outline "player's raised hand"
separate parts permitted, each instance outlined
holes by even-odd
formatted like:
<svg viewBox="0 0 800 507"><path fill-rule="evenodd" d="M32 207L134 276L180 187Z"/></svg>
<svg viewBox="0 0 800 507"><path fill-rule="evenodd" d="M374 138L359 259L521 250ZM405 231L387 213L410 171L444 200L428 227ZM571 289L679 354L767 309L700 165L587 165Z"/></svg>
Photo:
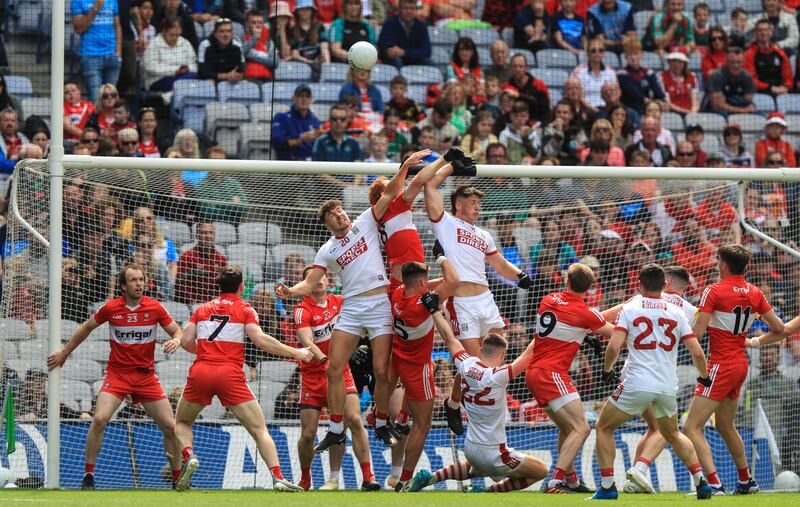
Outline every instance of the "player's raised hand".
<svg viewBox="0 0 800 507"><path fill-rule="evenodd" d="M402 167L403 168L411 169L414 166L421 163L425 157L427 157L432 152L428 149L425 149L412 154L403 162Z"/></svg>
<svg viewBox="0 0 800 507"><path fill-rule="evenodd" d="M163 343L162 347L162 351L166 354L170 354L176 351L180 348L180 339L174 338Z"/></svg>
<svg viewBox="0 0 800 507"><path fill-rule="evenodd" d="M453 176L466 176L471 177L476 176L477 172L475 162L472 158L468 157L464 157L464 158L450 162L453 169Z"/></svg>
<svg viewBox="0 0 800 507"><path fill-rule="evenodd" d="M439 259L438 258L446 255L440 243L437 238L437 241L436 239L432 248L432 252L434 256L435 259Z"/></svg>
<svg viewBox="0 0 800 507"><path fill-rule="evenodd" d="M596 336L592 335L586 337L586 342L593 350L596 357L604 357L602 346L600 339Z"/></svg>
<svg viewBox="0 0 800 507"><path fill-rule="evenodd" d="M65 362L69 355L64 349L54 353L47 358L47 364L49 371L57 367L61 367Z"/></svg>
<svg viewBox="0 0 800 507"><path fill-rule="evenodd" d="M309 362L314 359L314 355L309 348L296 349L295 358L303 362Z"/></svg>
<svg viewBox="0 0 800 507"><path fill-rule="evenodd" d="M286 285L282 283L278 283L275 287L275 292L277 297L282 300L286 299L290 297L290 288L286 286Z"/></svg>
<svg viewBox="0 0 800 507"><path fill-rule="evenodd" d="M444 160L448 162L453 162L457 160L463 160L466 156L462 149L456 146L457 147L451 147L443 156Z"/></svg>
<svg viewBox="0 0 800 507"><path fill-rule="evenodd" d="M608 384L617 384L620 382L620 378L616 371L612 369L612 370L608 372L604 371L602 372L601 377L602 381Z"/></svg>
<svg viewBox="0 0 800 507"><path fill-rule="evenodd" d="M428 291L421 296L421 301L426 308L432 314L439 310L440 301L438 293Z"/></svg>
<svg viewBox="0 0 800 507"><path fill-rule="evenodd" d="M532 281L528 274L524 271L520 271L517 275L518 281L518 287L522 289L527 290L532 286Z"/></svg>

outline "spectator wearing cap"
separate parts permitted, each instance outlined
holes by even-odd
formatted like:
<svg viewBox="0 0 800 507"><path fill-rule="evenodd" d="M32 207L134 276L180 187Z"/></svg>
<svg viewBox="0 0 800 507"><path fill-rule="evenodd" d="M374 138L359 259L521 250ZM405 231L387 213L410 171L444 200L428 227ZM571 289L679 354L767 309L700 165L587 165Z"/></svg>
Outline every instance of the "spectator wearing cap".
<svg viewBox="0 0 800 507"><path fill-rule="evenodd" d="M695 153L695 167L704 167L708 156L707 152L702 149L702 144L704 140L704 128L699 124L691 124L686 127L684 134L685 134L685 140L691 144Z"/></svg>
<svg viewBox="0 0 800 507"><path fill-rule="evenodd" d="M622 47L625 55L626 66L616 72L622 94L620 99L622 103L636 111L640 117L644 111L645 100L656 100L661 101L665 100L665 95L662 87L657 78L656 72L640 65L643 57L642 45L636 38L626 40Z"/></svg>
<svg viewBox="0 0 800 507"><path fill-rule="evenodd" d="M164 0L161 6L156 11L150 23L156 27L161 27L164 20L176 21L180 22L182 29L182 36L189 41L192 46L195 50L199 47L199 41L193 19L186 5L180 0Z"/></svg>
<svg viewBox="0 0 800 507"><path fill-rule="evenodd" d="M548 121L550 110L550 98L548 89L545 83L529 73L527 58L524 54L515 54L511 59L511 76L508 83L517 94L519 98L528 104L530 119L543 124Z"/></svg>
<svg viewBox="0 0 800 507"><path fill-rule="evenodd" d="M272 126L272 142L278 160L310 160L312 153L313 143L322 133L319 120L310 108L312 101L312 95L310 87L305 84L300 84L295 88L293 96L293 103L288 112L278 113L274 115Z"/></svg>
<svg viewBox="0 0 800 507"><path fill-rule="evenodd" d="M746 149L743 140L741 127L735 123L730 123L723 129L723 145L721 150L721 154L727 167L754 167L754 158Z"/></svg>
<svg viewBox="0 0 800 507"><path fill-rule="evenodd" d="M794 149L791 143L781 138L788 128L788 124L782 112L773 112L768 115L765 127L765 137L757 141L755 147L755 159L756 167L765 167L768 155L773 152L780 153L787 167L797 167Z"/></svg>
<svg viewBox="0 0 800 507"><path fill-rule="evenodd" d="M342 105L335 105L331 107L329 116L330 128L328 132L317 138L313 145L311 157L313 161L360 162L364 158L360 147L357 141L346 134L347 118L347 110Z"/></svg>
<svg viewBox="0 0 800 507"><path fill-rule="evenodd" d="M289 29L288 33L291 50L291 59L312 65L312 80L317 82L322 63L330 63L331 57L328 43L325 39L325 29L323 24L319 22L319 17L317 8L312 0L297 0L294 9L294 22Z"/></svg>
<svg viewBox="0 0 800 507"><path fill-rule="evenodd" d="M684 47L690 54L694 49L695 44L692 23L687 13L683 11L684 7L684 0L665 0L664 10L656 13L650 19L645 35L645 49L655 49L662 57L665 53L672 52L678 47Z"/></svg>
<svg viewBox="0 0 800 507"><path fill-rule="evenodd" d="M444 153L452 146L458 137L458 130L450 123L453 113L453 106L449 99L444 98L440 98L435 103L429 116L417 123L414 129L414 138L417 138L421 129L426 126L432 127L434 131L434 150L440 153Z"/></svg>
<svg viewBox="0 0 800 507"><path fill-rule="evenodd" d="M288 2L281 0L272 3L268 10L269 24L269 36L277 54L283 60L289 59L292 51L288 34L289 24L293 17Z"/></svg>
<svg viewBox="0 0 800 507"><path fill-rule="evenodd" d="M705 167L710 168L722 168L726 167L725 157L720 153L716 152L712 152L706 157Z"/></svg>
<svg viewBox="0 0 800 507"><path fill-rule="evenodd" d="M721 114L726 117L730 114L737 113L754 113L756 109L752 101L756 89L752 76L744 68L744 56L740 47L730 47L725 65L712 72L707 87L707 98L710 111Z"/></svg>
<svg viewBox="0 0 800 507"><path fill-rule="evenodd" d="M383 62L399 68L405 65L431 65L432 48L426 25L416 17L417 5L416 0L399 0L398 15L389 17L382 26L377 44L380 57Z"/></svg>
<svg viewBox="0 0 800 507"><path fill-rule="evenodd" d="M785 51L772 41L773 31L773 25L768 19L762 18L755 24L755 40L744 53L744 69L751 74L757 91L775 96L788 93L793 85L793 77L790 63Z"/></svg>
<svg viewBox="0 0 800 507"><path fill-rule="evenodd" d="M362 17L362 7L361 0L343 0L343 5L342 16L336 19L331 26L327 33L327 37L330 44L331 57L333 62L347 62L347 52L352 45L360 41L366 41L374 45L377 41L375 32L373 26Z"/></svg>
<svg viewBox="0 0 800 507"><path fill-rule="evenodd" d="M212 33L200 45L198 49L199 78L211 81L215 83L225 81L235 83L244 78L245 62L240 42L234 38L233 25L231 21L225 18L220 18L215 23Z"/></svg>
<svg viewBox="0 0 800 507"><path fill-rule="evenodd" d="M160 26L160 32L149 44L143 56L143 66L145 86L152 91L170 92L173 88L175 81L182 79L196 79L198 69L196 52L190 41L182 37L183 28L179 19L164 18Z"/></svg>
<svg viewBox="0 0 800 507"><path fill-rule="evenodd" d="M96 102L99 91L103 83L117 83L121 67L122 45L122 30L119 17L119 6L117 0L72 0L72 25L75 32L80 35L81 42L80 47L81 67L87 87L89 102Z"/></svg>
<svg viewBox="0 0 800 507"><path fill-rule="evenodd" d="M688 71L689 57L681 50L668 53L667 58L668 69L661 71L658 75L659 84L664 91L669 110L684 115L700 111L700 99L697 79L693 72Z"/></svg>
<svg viewBox="0 0 800 507"><path fill-rule="evenodd" d="M636 30L633 18L633 9L631 3L621 0L600 0L589 8L587 12L587 29L590 39L602 36L607 49L619 53L627 41L636 39Z"/></svg>
<svg viewBox="0 0 800 507"><path fill-rule="evenodd" d="M603 105L603 100L601 95L601 91L604 84L608 82L617 83L617 75L615 70L604 63L605 46L602 38L595 38L588 43L587 52L587 61L578 65L574 70L572 75L578 78L582 84L586 98L593 107L597 108Z"/></svg>
<svg viewBox="0 0 800 507"><path fill-rule="evenodd" d="M652 164L659 167L664 166L673 158L672 153L669 147L658 142L658 138L661 130L659 121L650 116L645 116L642 121L640 130L642 138L628 147L625 151L625 155L626 161L630 164L632 154L637 151L644 150L649 154Z"/></svg>
<svg viewBox="0 0 800 507"><path fill-rule="evenodd" d="M246 32L244 36L244 42L241 49L245 59L245 69L244 74L245 78L259 82L273 79L273 69L277 66L279 60L275 48L270 39L270 32L265 23L265 17L262 11L253 9L246 13Z"/></svg>
<svg viewBox="0 0 800 507"><path fill-rule="evenodd" d="M764 11L758 15L749 18L747 24L747 33L750 34L755 30L758 22L763 19L767 19L774 28L772 39L777 45L789 55L793 55L797 53L797 49L800 44L800 33L795 15L784 10L784 0L762 0Z"/></svg>

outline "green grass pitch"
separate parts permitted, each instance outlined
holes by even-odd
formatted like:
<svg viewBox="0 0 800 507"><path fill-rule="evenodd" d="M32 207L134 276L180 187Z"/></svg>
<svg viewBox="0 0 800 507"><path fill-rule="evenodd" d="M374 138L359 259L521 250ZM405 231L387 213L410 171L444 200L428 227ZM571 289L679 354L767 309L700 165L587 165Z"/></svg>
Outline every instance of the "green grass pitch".
<svg viewBox="0 0 800 507"><path fill-rule="evenodd" d="M336 492L278 493L270 491L223 491L197 490L180 493L169 491L101 491L93 492L0 490L0 506L17 506L48 505L85 507L100 506L135 506L139 507L160 505L172 507L186 506L195 507L228 505L261 507L275 501L282 507L354 507L369 503L383 507L461 507L467 502L470 507L495 507L502 501L503 507L524 506L543 504L550 506L564 506L585 505L582 495L546 495L536 492L525 492L498 494L472 494L452 492L423 492L416 494L399 494L387 491L378 493ZM800 501L800 494L774 493L761 493L753 496L737 496L715 497L708 501L715 505L768 507L773 506L786 507ZM697 500L682 493L664 493L653 495L642 495L622 494L617 502L598 502L602 505L632 505L650 506L692 505Z"/></svg>

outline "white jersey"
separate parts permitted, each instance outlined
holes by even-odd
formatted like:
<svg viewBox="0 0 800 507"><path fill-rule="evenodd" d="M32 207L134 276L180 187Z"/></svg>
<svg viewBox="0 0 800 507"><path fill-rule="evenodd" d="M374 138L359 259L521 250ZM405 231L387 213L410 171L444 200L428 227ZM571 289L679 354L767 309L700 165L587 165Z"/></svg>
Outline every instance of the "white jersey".
<svg viewBox="0 0 800 507"><path fill-rule="evenodd" d="M505 425L507 410L506 389L511 379L511 365L507 364L493 368L483 365L478 357L471 356L462 350L454 359L456 367L462 378L461 382L463 393L462 401L469 421L466 439L475 443L482 445L504 444L506 442Z"/></svg>
<svg viewBox="0 0 800 507"><path fill-rule="evenodd" d="M653 298L637 296L625 303L620 312L615 329L627 331L628 357L623 368L622 379L623 383L633 390L667 394L676 394L678 387L678 381L676 373L677 349L678 342L695 337L683 310L662 298Z"/></svg>
<svg viewBox="0 0 800 507"><path fill-rule="evenodd" d="M471 282L486 286L488 286L488 281L486 275L486 257L498 253L494 240L487 231L455 217L445 210L438 220L432 222L435 235L444 250L446 256L455 267L461 281Z"/></svg>
<svg viewBox="0 0 800 507"><path fill-rule="evenodd" d="M326 270L330 268L336 271L342 281L342 296L346 298L358 295L379 287L388 285L388 281L383 260L378 226L378 222L374 217L372 208L368 208L352 222L350 230L342 237L331 237L318 251L314 261L314 267Z"/></svg>
<svg viewBox="0 0 800 507"><path fill-rule="evenodd" d="M697 312L697 307L687 301L681 296L677 294L662 292L662 298L667 301L673 304L682 310L686 318L690 325L693 325Z"/></svg>

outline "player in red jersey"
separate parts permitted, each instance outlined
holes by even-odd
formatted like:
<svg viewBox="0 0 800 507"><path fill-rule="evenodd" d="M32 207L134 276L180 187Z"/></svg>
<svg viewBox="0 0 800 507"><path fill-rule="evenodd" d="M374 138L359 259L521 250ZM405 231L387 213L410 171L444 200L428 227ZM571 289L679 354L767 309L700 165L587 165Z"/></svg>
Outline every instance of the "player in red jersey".
<svg viewBox="0 0 800 507"><path fill-rule="evenodd" d="M526 384L540 407L544 409L559 429L558 444L558 457L553 474L545 489L546 493L576 493L593 492L580 479L573 466L574 459L591 431L586 419L582 403L568 371L587 333L596 333L609 338L614 328L600 313L586 305L584 297L595 281L595 275L590 267L576 262L567 269L567 287L564 291L548 294L542 299L538 311L536 331L536 345L525 375Z"/></svg>
<svg viewBox="0 0 800 507"><path fill-rule="evenodd" d="M311 292L294 309L294 322L299 342L314 354L314 360L300 364L301 386L299 409L301 428L301 434L297 444L301 471L299 486L306 490L311 488L311 465L314 455L314 443L321 410L328 406L326 369L331 334L342 305L342 296L327 293L328 278L324 275ZM372 483L376 484L372 475L368 436L361 420L359 394L348 366L344 370L346 394L344 409L344 424L350 430L355 454L362 468L365 483L362 488L374 487ZM345 446L337 445L329 450L331 477L319 490L339 490L339 478ZM313 266L307 266L303 272L304 279Z"/></svg>
<svg viewBox="0 0 800 507"><path fill-rule="evenodd" d="M725 442L738 469L737 494L755 493L760 489L751 476L746 457L744 444L735 426L735 419L741 387L748 374L748 362L744 349L748 331L757 315L775 333L782 333L785 325L775 313L759 288L747 282L743 276L752 255L751 250L739 244L730 244L720 248L717 254L721 281L707 287L702 296L693 329L697 336L703 336L708 328L709 338L709 350L708 375L712 382L710 386L697 385L684 427L684 432L692 441L709 482L716 494L724 494L724 489L717 474L710 447L704 435L704 426L713 413L717 430Z"/></svg>
<svg viewBox="0 0 800 507"><path fill-rule="evenodd" d="M421 296L429 290L434 290L441 300L445 300L451 296L459 281L455 266L440 254L435 261L441 266L443 278L428 281L428 268L425 264L413 261L405 263L402 268L403 283L391 293L391 301L395 332L389 376L390 385L395 385L399 377L405 389L405 396L414 422L406 440L402 472L395 487L396 492L405 491L413 475L431 425L435 392L433 363L431 357L434 335L434 324L430 312L421 301Z"/></svg>
<svg viewBox="0 0 800 507"><path fill-rule="evenodd" d="M165 451L171 463L173 484L177 479L180 469L180 449L175 430L175 421L169 401L154 371L154 355L157 332L159 324L172 338L163 344L163 351L168 354L180 348L181 330L159 301L143 295L146 279L142 267L135 264L128 264L121 269L118 280L122 295L107 302L76 331L64 348L48 357L47 364L50 369L62 366L69 356L93 331L107 321L111 348L107 369L107 373L97 397L94 415L86 437L85 468L82 489L93 490L96 458L100 452L105 426L128 395L133 403L140 403L157 424L164 435Z"/></svg>
<svg viewBox="0 0 800 507"><path fill-rule="evenodd" d="M188 490L192 476L199 466L199 461L193 451L192 425L201 411L217 396L255 440L260 454L269 468L273 479L273 489L280 491L304 491L284 478L280 469L276 446L268 431L260 404L251 391L243 370L245 341L248 337L257 347L267 353L291 358L306 362L312 360L313 355L307 348L297 349L283 344L261 330L255 310L240 298L244 289L241 267L229 265L221 269L217 279L221 296L196 308L184 329L181 345L189 352L197 354L197 358L190 369L186 384L176 411L176 433L182 445L183 466L176 484L178 490Z"/></svg>

